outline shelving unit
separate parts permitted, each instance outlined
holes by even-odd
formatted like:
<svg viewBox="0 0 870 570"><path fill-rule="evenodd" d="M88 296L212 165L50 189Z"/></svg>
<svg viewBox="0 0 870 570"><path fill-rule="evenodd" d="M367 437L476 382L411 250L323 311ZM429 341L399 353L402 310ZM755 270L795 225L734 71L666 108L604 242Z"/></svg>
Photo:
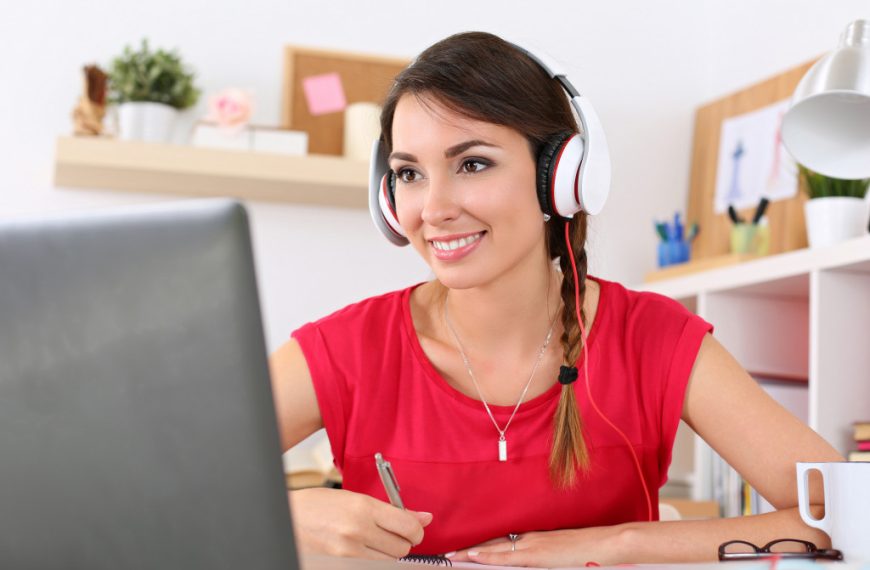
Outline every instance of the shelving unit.
<svg viewBox="0 0 870 570"><path fill-rule="evenodd" d="M809 425L844 455L851 449L851 422L870 419L870 279L870 235L822 249L795 251L677 278L647 283L634 288L660 293L675 299L713 324L717 338L752 375L806 381ZM680 428L670 478L689 486L691 499L712 500L716 492L712 484L713 451L697 436L689 435L686 426Z"/></svg>
<svg viewBox="0 0 870 570"><path fill-rule="evenodd" d="M295 156L256 152L221 150L178 145L155 144L86 137L61 137L57 140L55 162L55 186L64 187L191 195L228 196L243 199L273 201L354 208L367 208L368 163L324 155Z"/></svg>

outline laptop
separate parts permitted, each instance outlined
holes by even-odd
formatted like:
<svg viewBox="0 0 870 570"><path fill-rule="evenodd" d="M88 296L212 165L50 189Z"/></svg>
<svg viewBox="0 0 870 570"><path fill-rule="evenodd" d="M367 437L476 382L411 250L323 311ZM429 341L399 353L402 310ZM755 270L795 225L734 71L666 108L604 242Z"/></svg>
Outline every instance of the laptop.
<svg viewBox="0 0 870 570"><path fill-rule="evenodd" d="M298 569L283 473L246 213L241 204L218 198L35 220L0 222L0 567L22 569Z"/></svg>

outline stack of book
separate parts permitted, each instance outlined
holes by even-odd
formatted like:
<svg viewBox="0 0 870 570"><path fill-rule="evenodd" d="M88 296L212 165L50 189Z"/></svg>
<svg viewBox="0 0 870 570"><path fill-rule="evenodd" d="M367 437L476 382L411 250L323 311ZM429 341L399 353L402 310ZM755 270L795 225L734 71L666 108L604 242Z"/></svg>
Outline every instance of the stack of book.
<svg viewBox="0 0 870 570"><path fill-rule="evenodd" d="M853 423L855 450L850 452L848 457L849 461L855 461L870 462L870 421L863 421Z"/></svg>
<svg viewBox="0 0 870 570"><path fill-rule="evenodd" d="M293 448L283 455L285 476L288 489L299 489L311 487L328 487L341 488L342 477L333 464L333 458L329 442L324 433L318 433Z"/></svg>

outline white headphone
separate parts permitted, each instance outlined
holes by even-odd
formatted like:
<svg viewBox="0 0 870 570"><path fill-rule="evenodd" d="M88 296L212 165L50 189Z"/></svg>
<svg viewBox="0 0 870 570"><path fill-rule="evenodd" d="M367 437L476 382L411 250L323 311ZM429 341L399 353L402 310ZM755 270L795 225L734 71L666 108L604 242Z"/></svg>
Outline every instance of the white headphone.
<svg viewBox="0 0 870 570"><path fill-rule="evenodd" d="M545 144L537 158L537 192L539 203L544 214L569 219L581 211L593 216L600 213L609 194L611 177L611 162L605 135L598 116L590 102L580 95L557 65L515 44L510 44L532 59L560 84L567 93L580 121L582 134L566 132ZM369 174L369 208L374 223L390 242L398 246L403 246L409 243L398 221L395 206L395 174L390 170L381 137L373 143Z"/></svg>

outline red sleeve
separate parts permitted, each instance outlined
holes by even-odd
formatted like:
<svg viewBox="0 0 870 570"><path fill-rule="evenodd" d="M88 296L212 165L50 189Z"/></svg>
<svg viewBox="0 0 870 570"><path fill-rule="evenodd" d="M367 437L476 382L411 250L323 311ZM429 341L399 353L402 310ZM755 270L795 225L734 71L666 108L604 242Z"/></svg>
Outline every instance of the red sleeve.
<svg viewBox="0 0 870 570"><path fill-rule="evenodd" d="M350 398L346 374L341 365L341 361L316 322L307 324L294 331L291 335L300 345L310 372L322 419L330 444L336 467L342 471L346 436L346 419L348 415Z"/></svg>
<svg viewBox="0 0 870 570"><path fill-rule="evenodd" d="M348 426L356 425L353 417L365 410L367 401L360 401L361 395L373 392L372 383L390 372L389 365L395 366L393 360L384 358L386 349L394 345L393 339L401 333L401 308L410 289L404 289L353 303L327 316L298 328L290 335L299 343L309 369L321 416L330 444L336 467L343 472L347 450L352 447L358 431L350 432Z"/></svg>
<svg viewBox="0 0 870 570"><path fill-rule="evenodd" d="M672 356L663 380L661 403L661 439L659 463L661 476L660 486L666 483L668 469L672 459L672 450L682 412L687 384L704 336L713 330L712 325L696 315L689 312L680 306L679 317L682 321L679 334L669 340L673 342Z"/></svg>
<svg viewBox="0 0 870 570"><path fill-rule="evenodd" d="M641 391L645 396L642 406L645 412L646 422L644 428L650 436L649 441L658 447L658 459L659 487L667 481L667 474L672 458L672 449L681 417L685 393L691 372L704 336L714 327L675 300L655 293L644 292L633 294L629 328L632 345L638 353L642 386Z"/></svg>

